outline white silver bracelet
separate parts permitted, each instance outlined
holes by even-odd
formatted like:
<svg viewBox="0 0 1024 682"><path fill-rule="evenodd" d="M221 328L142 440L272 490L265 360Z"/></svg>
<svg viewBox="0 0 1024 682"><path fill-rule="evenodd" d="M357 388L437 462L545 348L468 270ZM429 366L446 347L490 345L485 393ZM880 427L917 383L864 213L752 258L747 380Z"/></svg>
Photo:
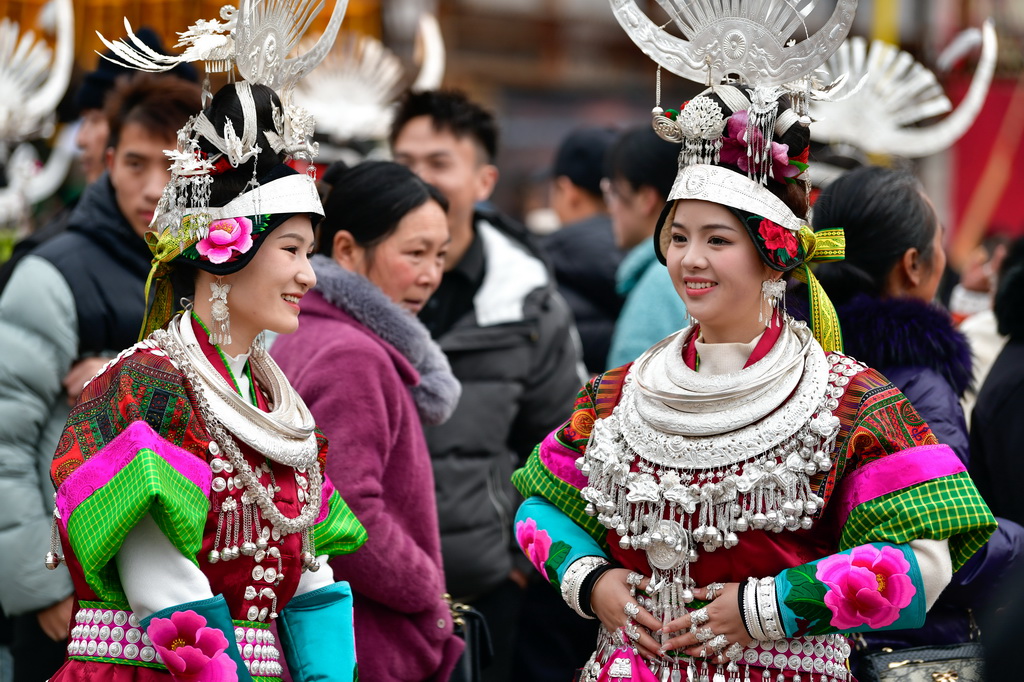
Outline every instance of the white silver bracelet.
<svg viewBox="0 0 1024 682"><path fill-rule="evenodd" d="M755 578L749 578L742 588L744 591L744 607L743 620L749 634L753 640L765 641L768 639L766 634L763 632L758 615L757 594L758 580Z"/></svg>
<svg viewBox="0 0 1024 682"><path fill-rule="evenodd" d="M611 564L606 558L598 556L585 556L576 560L566 569L560 587L561 594L565 602L580 616L587 619L595 619L595 616L586 614L580 603L580 590L586 579L591 573L599 568Z"/></svg>
<svg viewBox="0 0 1024 682"><path fill-rule="evenodd" d="M757 584L757 610L761 628L769 641L776 641L787 638L781 623L776 594L776 586L774 577L767 577L759 580Z"/></svg>

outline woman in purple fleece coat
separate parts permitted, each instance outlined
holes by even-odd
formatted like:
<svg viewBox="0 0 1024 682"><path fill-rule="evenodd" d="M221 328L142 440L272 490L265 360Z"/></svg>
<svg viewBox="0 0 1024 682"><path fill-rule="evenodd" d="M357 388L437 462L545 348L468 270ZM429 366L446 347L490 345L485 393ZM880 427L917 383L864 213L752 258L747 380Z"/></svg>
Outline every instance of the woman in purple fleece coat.
<svg viewBox="0 0 1024 682"><path fill-rule="evenodd" d="M464 645L454 634L445 594L432 467L421 424L437 424L447 419L458 400L460 388L444 356L415 315L440 283L448 234L444 198L401 165L373 161L344 171L333 183L335 187L325 203L325 218L319 229L319 254L311 259L319 284L301 300L301 331L277 340L271 352L330 440L326 471L366 528L369 539L360 552L340 558L332 567L349 581L355 595L355 630L360 678L377 682L446 681Z"/></svg>

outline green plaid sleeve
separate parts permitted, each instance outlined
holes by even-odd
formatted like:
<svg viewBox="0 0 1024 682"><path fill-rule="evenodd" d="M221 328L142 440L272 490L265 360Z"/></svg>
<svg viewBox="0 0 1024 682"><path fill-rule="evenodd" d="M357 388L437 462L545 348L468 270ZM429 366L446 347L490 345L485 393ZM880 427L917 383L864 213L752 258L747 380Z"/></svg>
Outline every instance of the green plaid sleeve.
<svg viewBox="0 0 1024 682"><path fill-rule="evenodd" d="M841 548L846 549L871 542L905 543L915 539L948 539L954 571L960 568L988 539L998 525L967 472L961 472L931 480L863 502L852 510L842 530L840 541Z"/></svg>
<svg viewBox="0 0 1024 682"><path fill-rule="evenodd" d="M325 554L332 556L353 553L367 541L367 532L339 493L335 489L328 499L329 510L326 517L314 526L314 539L318 556Z"/></svg>

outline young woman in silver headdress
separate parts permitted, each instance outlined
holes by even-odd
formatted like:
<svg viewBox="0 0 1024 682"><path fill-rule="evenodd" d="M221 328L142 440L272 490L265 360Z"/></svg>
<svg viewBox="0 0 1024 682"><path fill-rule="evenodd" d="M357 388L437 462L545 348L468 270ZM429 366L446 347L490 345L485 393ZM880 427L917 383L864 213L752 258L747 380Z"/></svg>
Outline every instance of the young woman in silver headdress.
<svg viewBox="0 0 1024 682"><path fill-rule="evenodd" d="M356 679L351 594L346 582L336 583L327 556L355 551L366 539L366 533L323 473L327 444L305 405L259 342L263 330L289 334L298 327L299 301L317 281L309 260L314 241L312 222L323 214L312 178L288 168L280 148L282 103L269 87L241 82L218 91L209 108L182 130L178 160L191 164L189 174L179 164L153 222L166 228L148 237L154 256L148 289L155 291L140 343L125 351L87 385L66 426L50 472L57 490L55 544L47 562L58 563L57 533L77 591L67 661L53 680L281 680L283 652L293 680ZM173 318L172 279L195 294ZM269 628L276 621L280 642Z"/></svg>
<svg viewBox="0 0 1024 682"><path fill-rule="evenodd" d="M514 529L523 550L578 614L602 621L597 649L583 671L583 680L709 680L722 673L729 680L849 681L845 632L917 627L954 571L985 541L995 521L954 453L938 441L904 396L879 373L843 354L836 315L807 264L842 257L841 231L812 232L805 223L808 130L785 98L768 103L764 90L719 85L656 120L683 141L681 168L654 237L654 246L694 322L655 345L634 362L600 375L580 391L572 417L541 444L514 480L525 498ZM788 318L782 301L788 272L810 285L812 328Z"/></svg>

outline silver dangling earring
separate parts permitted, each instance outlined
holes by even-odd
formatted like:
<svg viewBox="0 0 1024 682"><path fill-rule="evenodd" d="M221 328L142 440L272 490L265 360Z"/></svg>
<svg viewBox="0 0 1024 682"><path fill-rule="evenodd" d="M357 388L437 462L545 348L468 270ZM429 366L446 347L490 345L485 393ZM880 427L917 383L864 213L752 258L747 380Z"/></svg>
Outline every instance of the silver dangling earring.
<svg viewBox="0 0 1024 682"><path fill-rule="evenodd" d="M228 292L231 288L231 284L221 284L222 278L217 276L217 281L210 283L212 294L208 301L212 302L211 311L215 329L210 333L209 341L216 345L230 345L231 341L230 330L230 316L227 299Z"/></svg>
<svg viewBox="0 0 1024 682"><path fill-rule="evenodd" d="M770 327L776 311L781 305L784 312L784 297L786 289L786 283L781 279L770 279L762 282L762 302L759 313L759 321L765 325Z"/></svg>

